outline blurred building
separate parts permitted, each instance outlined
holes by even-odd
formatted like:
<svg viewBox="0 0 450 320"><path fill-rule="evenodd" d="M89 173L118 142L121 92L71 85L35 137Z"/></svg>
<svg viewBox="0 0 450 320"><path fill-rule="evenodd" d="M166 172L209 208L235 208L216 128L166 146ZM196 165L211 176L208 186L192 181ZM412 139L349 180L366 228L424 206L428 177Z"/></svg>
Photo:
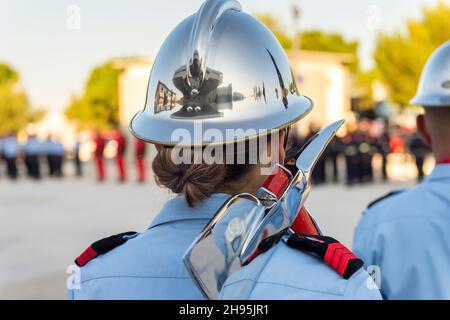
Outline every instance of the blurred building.
<svg viewBox="0 0 450 320"><path fill-rule="evenodd" d="M301 134L305 135L311 122L319 126L322 126L338 119L347 118L352 117L351 108L351 97L350 74L348 66L353 60L352 54L343 54L313 51L290 51L288 54L295 76L296 74L299 92L311 98L314 102L314 109L301 123L298 129Z"/></svg>
<svg viewBox="0 0 450 320"><path fill-rule="evenodd" d="M298 128L301 134L306 134L311 121L320 126L337 119L351 117L351 101L350 74L347 65L353 61L353 56L349 54L344 54L310 51L289 51L288 55L296 78L300 93L308 96L315 102L314 111L304 119ZM152 65L152 60L143 58L118 59L115 63L117 68L122 70L119 79L119 103L120 121L123 126L127 127L132 116L145 105L148 79ZM164 94L158 99L173 99L171 91L160 90Z"/></svg>
<svg viewBox="0 0 450 320"><path fill-rule="evenodd" d="M143 58L130 58L126 59L119 59L115 61L115 67L123 71L119 76L119 117L121 125L125 128L127 127L131 119L136 112L144 107L147 90L147 85L152 65L152 60Z"/></svg>

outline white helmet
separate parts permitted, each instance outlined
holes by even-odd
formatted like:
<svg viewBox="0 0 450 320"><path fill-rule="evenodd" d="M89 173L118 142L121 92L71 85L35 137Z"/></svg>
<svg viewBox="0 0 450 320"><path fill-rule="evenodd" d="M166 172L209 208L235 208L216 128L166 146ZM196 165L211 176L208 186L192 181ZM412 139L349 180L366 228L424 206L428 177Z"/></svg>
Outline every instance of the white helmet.
<svg viewBox="0 0 450 320"><path fill-rule="evenodd" d="M450 41L448 41L435 50L428 60L422 72L418 89L416 96L410 101L411 104L416 105L421 105L425 107L433 107L450 106Z"/></svg>
<svg viewBox="0 0 450 320"><path fill-rule="evenodd" d="M153 66L149 80L145 108L135 115L130 124L130 130L134 136L142 140L167 145L183 144L188 145L205 145L211 143L225 143L259 136L254 131L277 129L285 128L305 116L312 108L312 101L299 93L295 79L285 52L271 31L255 18L241 11L240 3L233 0L207 0L196 13L182 21L168 36L160 49ZM193 134L199 124L202 131L212 129L220 134L222 138ZM178 128L187 131L191 136L187 142L184 137L182 144L174 133ZM230 130L235 133L230 137Z"/></svg>

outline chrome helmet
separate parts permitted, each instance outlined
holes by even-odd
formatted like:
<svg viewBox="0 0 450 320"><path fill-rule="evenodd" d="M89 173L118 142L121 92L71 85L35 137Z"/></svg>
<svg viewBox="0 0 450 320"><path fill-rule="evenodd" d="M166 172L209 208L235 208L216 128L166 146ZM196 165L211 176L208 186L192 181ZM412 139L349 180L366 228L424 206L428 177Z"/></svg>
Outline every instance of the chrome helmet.
<svg viewBox="0 0 450 320"><path fill-rule="evenodd" d="M416 96L409 102L412 104L417 105L421 105L425 107L431 107L450 106L450 41L448 41L435 50L428 60L422 72L418 89Z"/></svg>
<svg viewBox="0 0 450 320"><path fill-rule="evenodd" d="M287 57L283 49L271 31L255 18L241 11L241 5L235 0L206 0L198 11L181 22L166 38L154 62L149 80L145 108L136 114L131 121L130 130L134 136L144 141L168 145L187 145L196 146L237 141L257 136L268 130L285 128L305 116L312 108L313 103L310 99L300 94ZM214 137L199 133L199 129L204 133L211 128ZM180 136L187 132L190 136L180 141Z"/></svg>

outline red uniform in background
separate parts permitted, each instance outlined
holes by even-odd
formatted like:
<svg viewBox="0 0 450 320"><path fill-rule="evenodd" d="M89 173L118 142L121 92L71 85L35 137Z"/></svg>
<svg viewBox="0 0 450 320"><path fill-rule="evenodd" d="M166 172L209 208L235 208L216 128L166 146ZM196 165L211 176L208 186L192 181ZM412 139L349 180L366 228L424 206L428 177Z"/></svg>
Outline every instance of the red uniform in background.
<svg viewBox="0 0 450 320"><path fill-rule="evenodd" d="M103 154L105 146L105 141L103 137L102 137L100 133L97 133L95 139L95 158L97 173L97 179L102 182L105 178L104 161Z"/></svg>
<svg viewBox="0 0 450 320"><path fill-rule="evenodd" d="M125 159L124 159L126 148L126 140L123 134L119 131L117 134L116 140L117 144L117 148L116 163L118 168L119 178L118 176L119 181L123 181L122 182L126 180L126 174Z"/></svg>
<svg viewBox="0 0 450 320"><path fill-rule="evenodd" d="M142 183L143 181L144 183L146 179L146 175L145 158L146 146L145 144L142 140L136 139L135 146L135 155L136 165L138 173L138 181Z"/></svg>

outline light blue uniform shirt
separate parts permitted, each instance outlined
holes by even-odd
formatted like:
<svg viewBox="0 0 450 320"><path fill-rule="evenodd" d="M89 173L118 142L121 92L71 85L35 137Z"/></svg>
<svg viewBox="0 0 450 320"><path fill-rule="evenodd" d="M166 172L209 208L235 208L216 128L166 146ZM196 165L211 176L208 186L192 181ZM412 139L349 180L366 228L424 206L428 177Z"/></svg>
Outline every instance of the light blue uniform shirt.
<svg viewBox="0 0 450 320"><path fill-rule="evenodd" d="M42 152L43 147L42 143L37 140L36 138L30 138L24 146L23 149L26 155L40 155Z"/></svg>
<svg viewBox="0 0 450 320"><path fill-rule="evenodd" d="M2 148L3 155L7 158L12 158L17 157L17 156L20 151L21 147L16 137L14 136L10 136L3 139Z"/></svg>
<svg viewBox="0 0 450 320"><path fill-rule="evenodd" d="M381 296L373 281L364 269L360 269L347 280L343 278L323 261L317 257L289 247L281 240L277 245L267 252L258 256L248 265L243 267L229 277L225 283L220 295L220 299L244 299L261 300L272 299L295 300L349 300L353 299L380 300Z"/></svg>
<svg viewBox="0 0 450 320"><path fill-rule="evenodd" d="M44 144L44 149L46 154L49 155L57 155L61 156L65 154L65 150L63 145L60 142L52 140L47 140Z"/></svg>
<svg viewBox="0 0 450 320"><path fill-rule="evenodd" d="M169 200L155 218L148 230L139 234L122 245L103 255L99 256L80 268L80 274L79 289L68 290L68 299L203 299L202 294L189 276L182 261L182 257L189 246L200 233L223 203L228 199L229 195L217 193L193 208L188 206L184 197L179 196Z"/></svg>
<svg viewBox="0 0 450 320"><path fill-rule="evenodd" d="M354 250L365 262L367 266L374 265L379 267L381 279L381 291L385 299L450 299L450 164L437 165L430 175L421 184L414 188L383 200L368 209L359 223L356 230L354 244Z"/></svg>

